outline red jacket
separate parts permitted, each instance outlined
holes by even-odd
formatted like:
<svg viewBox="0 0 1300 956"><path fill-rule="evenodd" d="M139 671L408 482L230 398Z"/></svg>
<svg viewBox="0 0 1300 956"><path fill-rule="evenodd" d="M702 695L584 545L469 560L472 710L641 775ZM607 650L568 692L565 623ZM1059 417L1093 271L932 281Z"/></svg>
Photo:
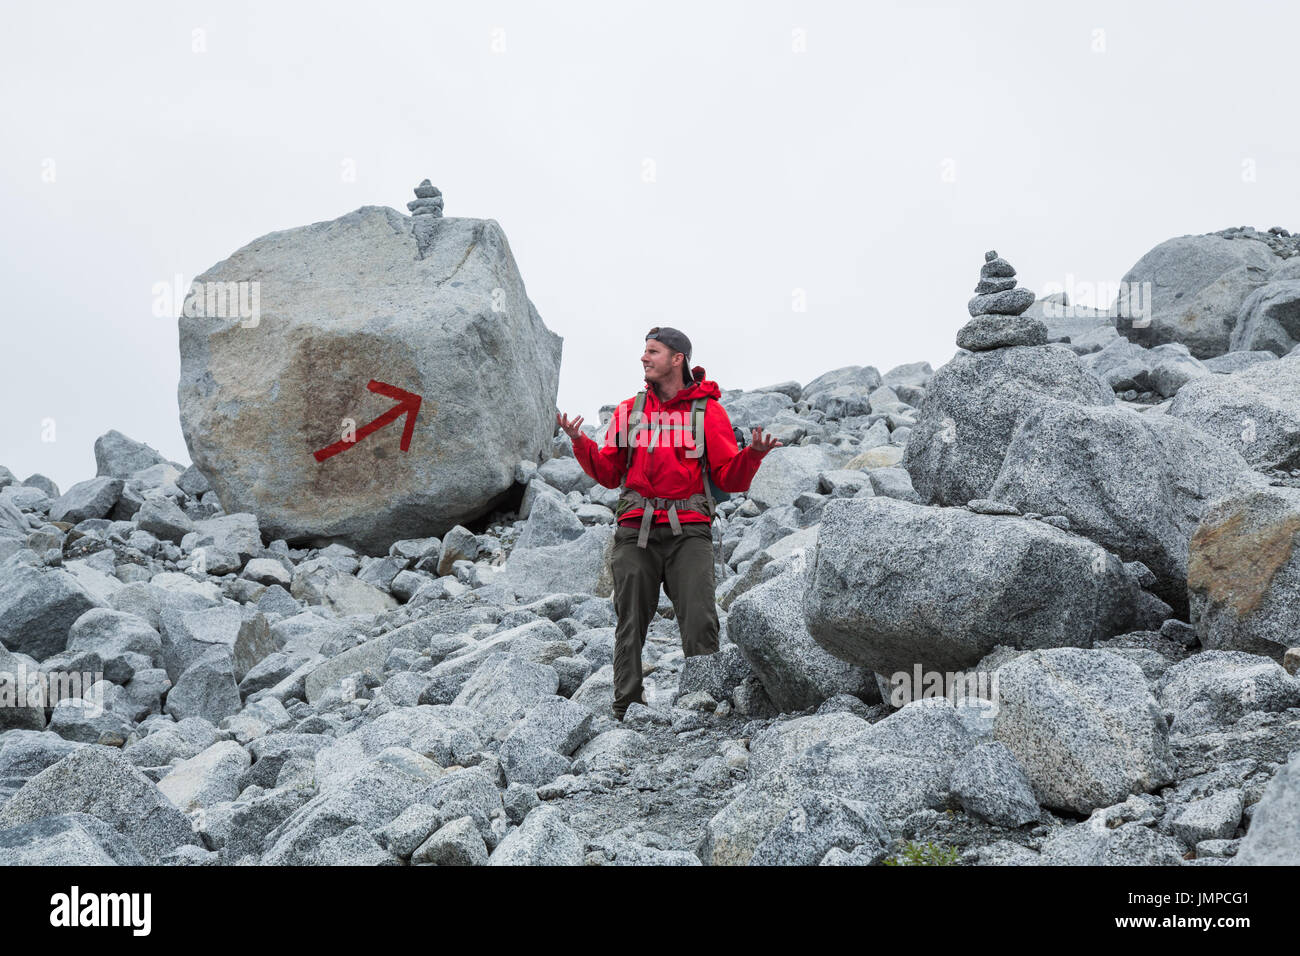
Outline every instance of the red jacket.
<svg viewBox="0 0 1300 956"><path fill-rule="evenodd" d="M574 456L586 473L604 487L619 488L627 474L627 486L647 497L682 499L704 491L701 457L686 454L695 445L693 432L661 431L653 451L648 446L652 428L647 427L637 431L630 473L627 468L627 447L618 445L619 433L625 433L634 398L628 398L619 404L611 418L603 446L584 434L574 443ZM712 478L717 488L730 493L746 492L764 457L750 447L738 448L730 419L718 400L721 391L715 382L704 380L705 368L696 365L692 370L695 381L682 389L667 403L660 402L654 388L647 383L643 420L653 424L656 413L662 422L689 424L692 399L707 397L704 422L706 449ZM707 514L678 509L680 522L709 521ZM643 509L629 509L618 522L622 525L638 525ZM668 523L667 510L656 510L654 523Z"/></svg>

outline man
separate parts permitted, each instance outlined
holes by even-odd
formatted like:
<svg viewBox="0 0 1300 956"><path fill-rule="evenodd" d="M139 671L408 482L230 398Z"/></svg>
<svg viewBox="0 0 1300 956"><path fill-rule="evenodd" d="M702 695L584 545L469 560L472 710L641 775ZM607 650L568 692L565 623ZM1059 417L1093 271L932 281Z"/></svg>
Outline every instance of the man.
<svg viewBox="0 0 1300 956"><path fill-rule="evenodd" d="M724 492L746 492L766 453L782 443L754 428L750 445L739 450L729 417L718 401L720 387L705 378L704 367L690 368L691 342L680 330L658 326L648 333L642 359L646 392L641 418L628 424L636 400L628 398L615 409L602 447L580 430L583 419L557 413L557 422L573 442L574 455L586 473L606 488L624 487L619 503L612 556L615 608L618 620L615 637L613 714L621 721L631 702L646 703L642 683L641 651L658 604L661 583L674 607L686 657L718 652L719 626L715 594L711 495L704 482L702 459L707 459L712 482ZM704 455L695 447L693 407L696 399L703 399ZM628 465L628 442L633 452Z"/></svg>

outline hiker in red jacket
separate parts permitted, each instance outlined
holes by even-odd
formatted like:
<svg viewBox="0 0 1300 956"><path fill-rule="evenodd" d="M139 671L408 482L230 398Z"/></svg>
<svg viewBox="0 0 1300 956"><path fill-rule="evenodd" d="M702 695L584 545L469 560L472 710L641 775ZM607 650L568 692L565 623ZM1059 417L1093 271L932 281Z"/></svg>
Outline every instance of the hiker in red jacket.
<svg viewBox="0 0 1300 956"><path fill-rule="evenodd" d="M710 477L718 489L730 493L746 492L766 453L782 443L754 428L751 444L740 450L728 415L717 400L721 389L706 378L704 367L690 368L691 341L677 329L657 326L648 333L642 360L646 386L640 415L633 415L638 399L625 399L614 411L602 447L580 430L583 419L557 413L557 422L573 442L574 456L588 475L607 488L622 487L611 561L617 622L615 639L613 712L620 721L631 702L645 703L642 682L641 651L658 604L660 585L672 601L686 656L716 653L720 644L715 589L712 524L716 508L700 462L706 459ZM696 435L702 429L704 449L697 448Z"/></svg>

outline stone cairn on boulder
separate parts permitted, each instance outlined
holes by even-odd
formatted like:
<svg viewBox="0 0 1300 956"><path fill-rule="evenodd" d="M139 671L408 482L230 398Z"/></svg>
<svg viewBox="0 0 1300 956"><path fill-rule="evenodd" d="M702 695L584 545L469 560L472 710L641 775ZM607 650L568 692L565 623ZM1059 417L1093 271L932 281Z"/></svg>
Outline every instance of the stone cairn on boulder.
<svg viewBox="0 0 1300 956"><path fill-rule="evenodd" d="M441 191L433 185L427 177L414 189L416 199L407 203L407 207L413 217L427 215L435 217L443 217L444 200Z"/></svg>
<svg viewBox="0 0 1300 956"><path fill-rule="evenodd" d="M968 301L968 310L972 318L958 333L957 346L972 351L983 351L1017 345L1041 345L1047 343L1047 327L1040 319L1021 315L1036 301L1032 290L1016 287L1015 271L1009 262L999 256L995 250L986 251L975 296Z"/></svg>
<svg viewBox="0 0 1300 956"><path fill-rule="evenodd" d="M414 189L417 199L406 203L412 217L413 233L416 239L420 259L425 258L432 246L439 221L443 218L444 199L440 189L432 185L427 177Z"/></svg>

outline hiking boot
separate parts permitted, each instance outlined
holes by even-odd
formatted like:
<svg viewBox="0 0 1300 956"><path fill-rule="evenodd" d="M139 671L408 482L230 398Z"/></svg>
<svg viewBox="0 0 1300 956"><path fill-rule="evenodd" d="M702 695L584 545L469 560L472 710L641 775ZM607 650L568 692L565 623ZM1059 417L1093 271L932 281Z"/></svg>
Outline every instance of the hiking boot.
<svg viewBox="0 0 1300 956"><path fill-rule="evenodd" d="M616 706L612 706L611 711L614 717L621 722L623 721L627 707L619 708ZM643 690L638 700L633 703L639 703L645 706L649 706Z"/></svg>

